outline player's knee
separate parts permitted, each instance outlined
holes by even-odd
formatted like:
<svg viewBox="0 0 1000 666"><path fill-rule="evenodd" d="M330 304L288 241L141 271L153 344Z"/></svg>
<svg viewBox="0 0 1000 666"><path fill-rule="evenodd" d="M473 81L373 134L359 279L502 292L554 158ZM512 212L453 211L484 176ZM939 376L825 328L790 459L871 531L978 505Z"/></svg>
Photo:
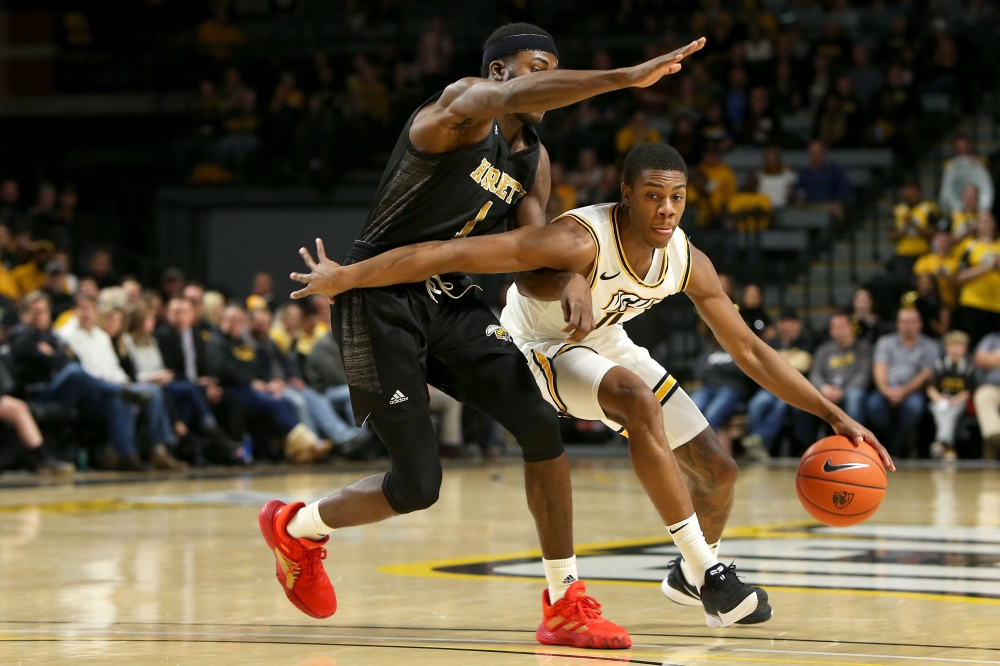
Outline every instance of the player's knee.
<svg viewBox="0 0 1000 666"><path fill-rule="evenodd" d="M656 424L660 421L662 406L650 388L637 377L633 376L624 381L617 382L613 390L616 410L620 412L626 429L633 431Z"/></svg>
<svg viewBox="0 0 1000 666"><path fill-rule="evenodd" d="M383 490L390 505L397 513L402 514L410 513L426 509L434 505L439 499L442 478L440 470L440 464L437 464L437 473L429 469L414 473L408 473L395 470L388 472L383 482Z"/></svg>
<svg viewBox="0 0 1000 666"><path fill-rule="evenodd" d="M541 400L533 400L530 404L523 406L518 413L517 424L511 432L515 437L522 450L522 457L527 462L541 462L559 457L564 451L560 433L557 412L548 404Z"/></svg>

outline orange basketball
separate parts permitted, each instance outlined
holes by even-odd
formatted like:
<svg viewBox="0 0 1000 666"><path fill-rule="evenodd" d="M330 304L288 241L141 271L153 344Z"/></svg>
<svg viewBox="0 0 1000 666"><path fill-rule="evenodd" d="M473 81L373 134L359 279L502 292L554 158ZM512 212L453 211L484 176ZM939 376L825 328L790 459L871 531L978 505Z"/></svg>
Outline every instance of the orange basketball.
<svg viewBox="0 0 1000 666"><path fill-rule="evenodd" d="M801 503L810 515L828 526L845 527L860 523L871 517L878 509L885 494L887 483L886 471L878 454L873 447L866 443L855 446L844 436L831 436L818 441L805 452L798 466L796 481L796 489Z"/></svg>

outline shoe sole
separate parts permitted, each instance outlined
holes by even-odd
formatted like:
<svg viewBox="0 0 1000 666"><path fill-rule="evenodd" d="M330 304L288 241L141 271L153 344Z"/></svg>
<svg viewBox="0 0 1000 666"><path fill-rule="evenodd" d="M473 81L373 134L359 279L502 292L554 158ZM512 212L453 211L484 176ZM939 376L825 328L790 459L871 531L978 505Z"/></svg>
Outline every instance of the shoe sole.
<svg viewBox="0 0 1000 666"><path fill-rule="evenodd" d="M273 557L276 544L273 526L274 514L285 504L279 500L271 500L264 505L259 513L258 520L261 533ZM285 595L293 605L305 614L316 619L324 619L333 615L319 615L311 611L297 597L289 595L286 591ZM285 587L281 578L282 572L276 560L275 567L275 575L284 592Z"/></svg>
<svg viewBox="0 0 1000 666"><path fill-rule="evenodd" d="M767 603L756 611L736 622L735 624L744 626L764 623L773 617L773 610L769 603Z"/></svg>
<svg viewBox="0 0 1000 666"><path fill-rule="evenodd" d="M623 638L609 640L603 637L589 636L574 631L558 630L558 634L549 630L543 622L539 626L536 632L536 639L540 644L549 645L568 646L589 649L626 649L631 647L631 638L627 635Z"/></svg>
<svg viewBox="0 0 1000 666"><path fill-rule="evenodd" d="M727 627L750 615L756 611L762 602L755 590L753 593L749 595L731 611L721 613L717 616L705 613L706 625L710 628L718 628Z"/></svg>
<svg viewBox="0 0 1000 666"><path fill-rule="evenodd" d="M682 590L675 588L669 584L669 578L662 581L661 586L661 590L664 595L673 602L683 606L696 607L703 607L700 598L694 597Z"/></svg>

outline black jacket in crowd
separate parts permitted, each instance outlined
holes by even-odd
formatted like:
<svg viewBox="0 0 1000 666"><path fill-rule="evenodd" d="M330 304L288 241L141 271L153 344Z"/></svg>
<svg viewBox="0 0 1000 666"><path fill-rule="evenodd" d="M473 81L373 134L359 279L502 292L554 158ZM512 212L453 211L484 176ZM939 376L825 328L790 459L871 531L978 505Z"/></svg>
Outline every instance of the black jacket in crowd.
<svg viewBox="0 0 1000 666"><path fill-rule="evenodd" d="M224 334L212 335L207 346L207 354L209 358L209 374L217 378L220 386L226 388L245 387L250 386L254 380L266 379L260 375L261 366L256 347L243 338L233 338Z"/></svg>
<svg viewBox="0 0 1000 666"><path fill-rule="evenodd" d="M57 373L74 360L71 353L63 342L51 329L45 331L20 323L11 333L9 338L14 368L15 379L27 394L42 391ZM40 350L39 345L43 341L55 350L55 354L49 355Z"/></svg>
<svg viewBox="0 0 1000 666"><path fill-rule="evenodd" d="M162 324L154 333L162 355L165 368L171 371L177 379L186 379L183 349L180 333L175 329L167 324ZM201 377L209 375L209 364L205 338L196 330L192 328L192 334L196 359L197 375Z"/></svg>

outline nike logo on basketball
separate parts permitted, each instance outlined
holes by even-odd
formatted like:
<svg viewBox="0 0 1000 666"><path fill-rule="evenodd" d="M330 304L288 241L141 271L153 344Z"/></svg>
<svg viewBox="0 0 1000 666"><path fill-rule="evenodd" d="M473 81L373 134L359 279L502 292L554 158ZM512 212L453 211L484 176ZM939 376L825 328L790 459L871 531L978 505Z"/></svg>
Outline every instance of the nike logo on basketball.
<svg viewBox="0 0 1000 666"><path fill-rule="evenodd" d="M823 472L830 473L852 469L867 468L871 465L864 463L847 463L834 465L832 462L832 456L824 463L823 468Z"/></svg>
<svg viewBox="0 0 1000 666"><path fill-rule="evenodd" d="M619 272L611 276L607 276L605 272L600 275L600 280L610 280L615 278L619 276L620 274L620 270Z"/></svg>
<svg viewBox="0 0 1000 666"><path fill-rule="evenodd" d="M390 405L395 405L407 401L409 397L407 397L398 390L396 390L389 402Z"/></svg>

